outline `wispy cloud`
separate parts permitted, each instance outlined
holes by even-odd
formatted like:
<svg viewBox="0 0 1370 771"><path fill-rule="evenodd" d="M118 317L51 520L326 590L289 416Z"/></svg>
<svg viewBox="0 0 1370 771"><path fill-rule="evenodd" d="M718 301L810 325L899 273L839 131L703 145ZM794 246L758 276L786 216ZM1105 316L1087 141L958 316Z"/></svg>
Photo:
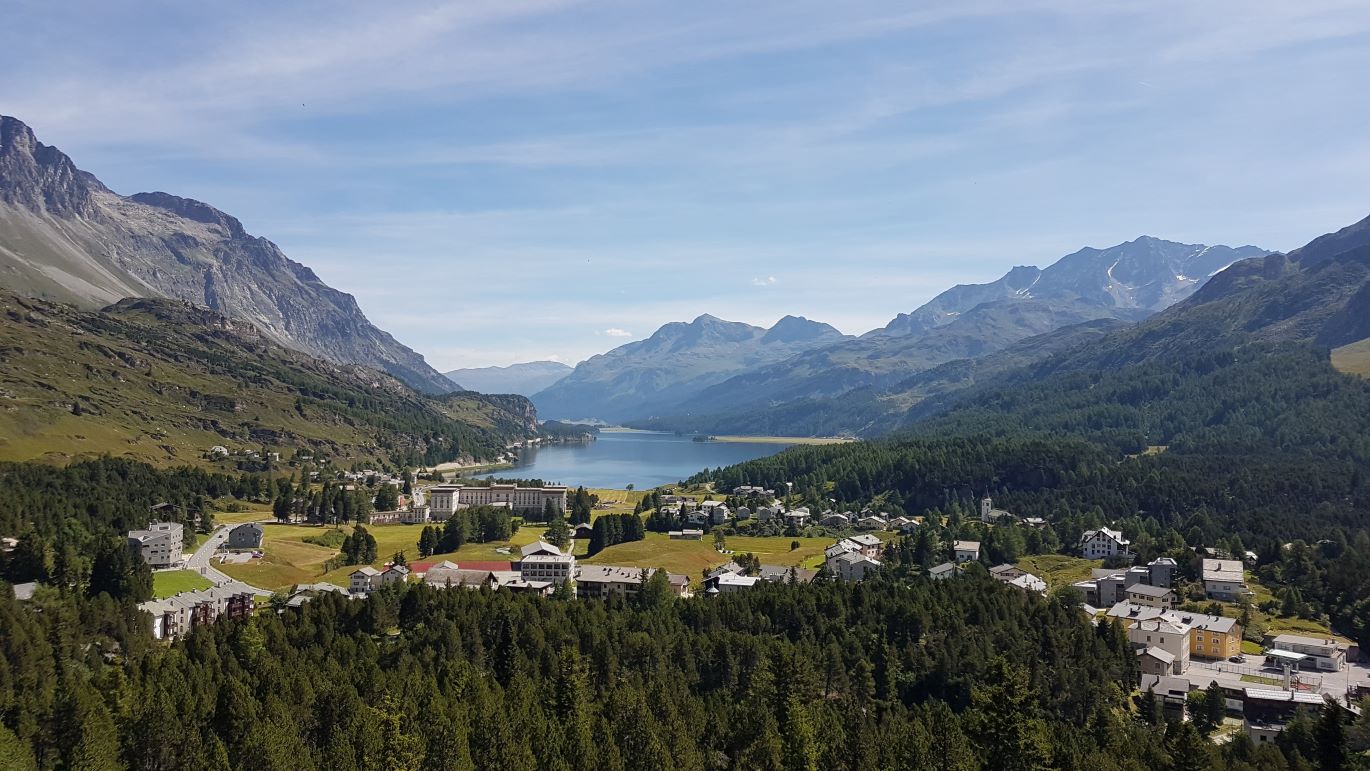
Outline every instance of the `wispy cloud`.
<svg viewBox="0 0 1370 771"><path fill-rule="evenodd" d="M359 300L372 319L447 368L559 356L571 362L707 308L733 319L764 325L792 312L862 333L957 282L992 280L1014 264L1045 263L1084 244L1106 245L1147 233L1204 243L1242 241L1282 249L1364 214L1363 181L1370 170L1369 106L1355 99L1370 68L1370 6L1354 0L1244 1L939 0L911 7L900 0L764 0L718 9L663 0L419 0L401 9L355 0L229 6L157 3L129 8L86 0L61 18L37 0L18 0L0 31L0 110L20 116L119 191L158 189L207 198ZM477 300L452 301L476 285Z"/></svg>

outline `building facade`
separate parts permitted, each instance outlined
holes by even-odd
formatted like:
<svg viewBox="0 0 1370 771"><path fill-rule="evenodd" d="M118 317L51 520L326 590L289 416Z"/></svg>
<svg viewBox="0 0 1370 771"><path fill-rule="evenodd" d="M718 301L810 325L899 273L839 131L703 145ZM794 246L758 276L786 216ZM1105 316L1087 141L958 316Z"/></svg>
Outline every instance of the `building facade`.
<svg viewBox="0 0 1370 771"><path fill-rule="evenodd" d="M128 535L129 547L138 552L143 561L153 568L167 568L180 563L182 557L184 533L182 524L173 522L151 522L147 529L130 531Z"/></svg>
<svg viewBox="0 0 1370 771"><path fill-rule="evenodd" d="M443 484L428 489L429 515L432 520L446 520L458 509L476 506L496 506L508 508L515 513L541 513L549 501L557 512L564 513L566 509L567 487L559 485L549 485L541 487L522 487L512 484L493 484L487 487Z"/></svg>

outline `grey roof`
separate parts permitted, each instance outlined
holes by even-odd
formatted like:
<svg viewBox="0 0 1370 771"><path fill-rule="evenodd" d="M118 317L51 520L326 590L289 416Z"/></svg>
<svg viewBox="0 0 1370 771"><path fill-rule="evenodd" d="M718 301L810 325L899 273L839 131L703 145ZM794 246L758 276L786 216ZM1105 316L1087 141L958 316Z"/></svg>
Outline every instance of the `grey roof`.
<svg viewBox="0 0 1370 771"><path fill-rule="evenodd" d="M1206 559L1202 560L1202 576L1204 581L1217 581L1244 582L1243 564L1239 560Z"/></svg>
<svg viewBox="0 0 1370 771"><path fill-rule="evenodd" d="M710 579L724 574L737 573L743 572L743 568L734 561L730 561L724 564L707 571L705 575L706 579Z"/></svg>
<svg viewBox="0 0 1370 771"><path fill-rule="evenodd" d="M953 548L958 551L963 550L979 550L980 546L980 542L976 541L962 540L955 540Z"/></svg>
<svg viewBox="0 0 1370 771"><path fill-rule="evenodd" d="M1174 663L1175 657L1174 655L1158 647L1150 646L1139 651L1139 655L1149 656L1157 659L1169 665Z"/></svg>
<svg viewBox="0 0 1370 771"><path fill-rule="evenodd" d="M1332 639L1326 638L1318 638L1289 634L1282 634L1273 638L1274 643L1294 644L1317 647L1328 647L1345 648L1346 646Z"/></svg>
<svg viewBox="0 0 1370 771"><path fill-rule="evenodd" d="M28 582L26 583L16 584L12 585L15 598L22 601L30 600L33 596L38 585L37 582Z"/></svg>
<svg viewBox="0 0 1370 771"><path fill-rule="evenodd" d="M950 562L946 562L928 569L929 575L939 575L950 572L955 571L956 567L955 563Z"/></svg>
<svg viewBox="0 0 1370 771"><path fill-rule="evenodd" d="M1148 597L1160 598L1172 594L1172 590L1164 587L1157 587L1146 584L1139 584L1130 585L1127 589L1128 594L1136 594Z"/></svg>
<svg viewBox="0 0 1370 771"><path fill-rule="evenodd" d="M1004 563L990 568L989 570L990 574L996 576L1000 574L1017 571L1018 572L1025 572L1016 566L1008 563Z"/></svg>
<svg viewBox="0 0 1370 771"><path fill-rule="evenodd" d="M525 558L542 552L550 554L561 554L561 552L557 547L540 540L533 543L521 547L520 552L521 556Z"/></svg>
<svg viewBox="0 0 1370 771"><path fill-rule="evenodd" d="M639 583L643 580L644 575L649 576L655 572L654 568L645 568L598 565L590 565L580 564L576 578L577 582L616 583Z"/></svg>
<svg viewBox="0 0 1370 771"><path fill-rule="evenodd" d="M816 570L804 568L772 565L760 565L759 576L766 581L787 582L793 569L796 580L800 583L810 583L817 574Z"/></svg>

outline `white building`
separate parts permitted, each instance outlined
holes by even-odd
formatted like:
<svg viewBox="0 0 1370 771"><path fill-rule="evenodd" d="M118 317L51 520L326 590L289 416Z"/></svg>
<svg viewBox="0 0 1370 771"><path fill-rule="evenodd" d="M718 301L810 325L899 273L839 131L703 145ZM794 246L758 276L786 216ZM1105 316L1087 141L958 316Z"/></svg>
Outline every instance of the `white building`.
<svg viewBox="0 0 1370 771"><path fill-rule="evenodd" d="M1319 670L1328 671L1340 671L1346 666L1347 646L1328 638L1317 638L1288 634L1284 634L1274 637L1270 646L1273 650L1281 650L1308 656L1316 665Z"/></svg>
<svg viewBox="0 0 1370 771"><path fill-rule="evenodd" d="M128 535L129 546L138 552L142 559L152 568L163 568L175 566L182 561L184 531L181 523L169 522L151 522L147 529L130 531Z"/></svg>
<svg viewBox="0 0 1370 771"><path fill-rule="evenodd" d="M349 590L354 594L366 594L380 587L382 583L381 572L370 566L365 566L352 572L349 577Z"/></svg>
<svg viewBox="0 0 1370 771"><path fill-rule="evenodd" d="M1236 601L1249 592L1244 580L1244 566L1240 560L1213 559L1202 559L1202 575L1206 596L1210 599L1229 601Z"/></svg>
<svg viewBox="0 0 1370 771"><path fill-rule="evenodd" d="M513 484L493 484L489 486L469 486L449 484L443 484L428 488L429 516L435 521L447 520L458 509L476 506L499 506L507 508L516 513L539 513L543 511L546 503L550 502L556 511L564 513L566 508L567 487L560 485L549 485L541 487L519 487Z"/></svg>
<svg viewBox="0 0 1370 771"><path fill-rule="evenodd" d="M960 540L956 540L953 544L954 561L960 563L978 561L980 554L980 542L976 541Z"/></svg>
<svg viewBox="0 0 1370 771"><path fill-rule="evenodd" d="M1159 618L1151 620L1138 621L1128 629L1128 639L1140 649L1157 648L1172 656L1172 672L1163 674L1183 675L1187 670L1190 662L1190 628L1186 625ZM1159 674L1153 671L1145 674Z"/></svg>
<svg viewBox="0 0 1370 771"><path fill-rule="evenodd" d="M1129 541L1125 539L1120 531L1104 528L1096 530L1087 530L1082 535L1080 545L1084 557L1088 559L1099 559L1124 555L1128 553Z"/></svg>
<svg viewBox="0 0 1370 771"><path fill-rule="evenodd" d="M856 551L842 553L825 563L830 573L841 580L848 581L861 581L870 573L881 568L881 562Z"/></svg>
<svg viewBox="0 0 1370 771"><path fill-rule="evenodd" d="M523 558L520 563L520 577L525 581L533 582L538 581L544 581L556 584L564 583L575 575L576 563L575 556L568 554L535 554Z"/></svg>

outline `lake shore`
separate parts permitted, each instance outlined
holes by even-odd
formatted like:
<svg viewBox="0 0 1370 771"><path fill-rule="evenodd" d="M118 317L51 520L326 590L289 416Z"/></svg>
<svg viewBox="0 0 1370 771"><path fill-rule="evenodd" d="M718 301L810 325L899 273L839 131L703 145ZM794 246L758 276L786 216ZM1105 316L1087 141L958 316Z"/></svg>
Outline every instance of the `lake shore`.
<svg viewBox="0 0 1370 771"><path fill-rule="evenodd" d="M724 435L710 436L711 441L741 443L778 444L801 445L822 445L848 443L857 440L847 437L800 437L766 436Z"/></svg>

